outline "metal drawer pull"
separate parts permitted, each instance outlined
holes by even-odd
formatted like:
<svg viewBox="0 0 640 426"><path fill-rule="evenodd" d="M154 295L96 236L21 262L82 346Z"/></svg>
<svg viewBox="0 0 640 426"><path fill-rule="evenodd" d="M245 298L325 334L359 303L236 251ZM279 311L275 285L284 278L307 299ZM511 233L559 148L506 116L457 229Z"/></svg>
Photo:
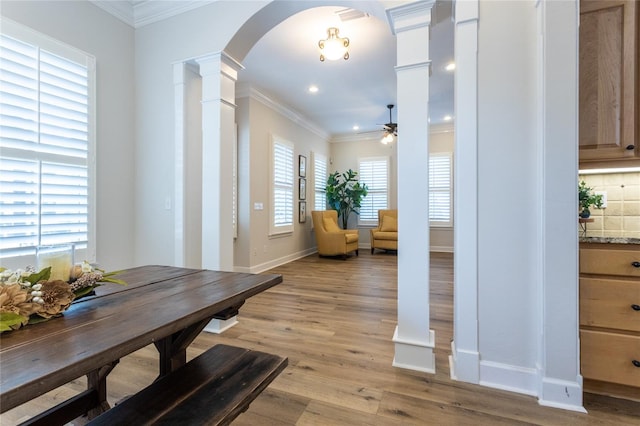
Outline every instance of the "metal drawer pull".
<svg viewBox="0 0 640 426"><path fill-rule="evenodd" d="M632 304L631 307L634 311L640 311L640 305L634 304Z"/></svg>
<svg viewBox="0 0 640 426"><path fill-rule="evenodd" d="M640 361L636 360L632 360L633 365L636 367L640 368Z"/></svg>
<svg viewBox="0 0 640 426"><path fill-rule="evenodd" d="M633 267L640 268L640 261L633 261L631 264Z"/></svg>

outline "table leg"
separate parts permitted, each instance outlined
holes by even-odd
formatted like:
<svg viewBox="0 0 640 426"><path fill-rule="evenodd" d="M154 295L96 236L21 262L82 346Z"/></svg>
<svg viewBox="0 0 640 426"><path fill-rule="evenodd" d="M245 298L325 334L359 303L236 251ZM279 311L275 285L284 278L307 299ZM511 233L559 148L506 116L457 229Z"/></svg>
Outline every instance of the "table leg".
<svg viewBox="0 0 640 426"><path fill-rule="evenodd" d="M154 343L159 353L159 378L173 371L186 363L186 349L205 327L209 323L210 319L202 321L164 338Z"/></svg>
<svg viewBox="0 0 640 426"><path fill-rule="evenodd" d="M107 395L106 380L108 375L119 362L119 359L113 362L87 374L87 386L88 390L94 390L97 392L98 402L96 406L87 412L87 416L90 421L92 419L111 408L107 400Z"/></svg>
<svg viewBox="0 0 640 426"><path fill-rule="evenodd" d="M228 319L237 315L240 308L246 301L243 301L237 304L215 314L213 317L194 324L180 331L155 342L154 344L159 353L159 375L156 380L173 371L186 363L186 349L201 332L211 320L212 318L223 319Z"/></svg>

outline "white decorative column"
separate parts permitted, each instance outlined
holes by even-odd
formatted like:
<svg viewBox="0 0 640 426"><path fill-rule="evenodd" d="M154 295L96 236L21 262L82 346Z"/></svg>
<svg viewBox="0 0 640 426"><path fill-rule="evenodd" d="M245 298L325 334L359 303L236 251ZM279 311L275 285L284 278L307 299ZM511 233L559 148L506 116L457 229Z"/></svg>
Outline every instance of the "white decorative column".
<svg viewBox="0 0 640 426"><path fill-rule="evenodd" d="M397 40L397 94L399 131L398 144L398 225L399 229L398 252L398 322L393 339L395 346L394 366L427 372L435 373L435 333L430 328L429 291L429 231L428 196L429 108L429 76L430 72L429 39L431 10L436 0L426 0L387 9L387 16Z"/></svg>
<svg viewBox="0 0 640 426"><path fill-rule="evenodd" d="M576 197L578 178L578 80L579 3L575 1L565 1L537 2L540 35L538 53L539 128L538 148L539 197L540 203L538 233L542 256L539 267L542 282L540 290L541 311L539 320L541 332L541 342L539 365L539 403L543 405L582 412L586 412L583 406L582 378L580 370L578 263L578 229L576 225Z"/></svg>
<svg viewBox="0 0 640 426"><path fill-rule="evenodd" d="M234 264L233 253L233 196L232 191L233 169L233 144L235 140L235 83L237 79L237 73L243 66L223 52L196 59L202 78L202 268L223 271L233 271Z"/></svg>
<svg viewBox="0 0 640 426"><path fill-rule="evenodd" d="M234 266L233 249L233 145L235 141L235 84L238 72L243 66L223 52L196 59L202 78L202 268L223 271L233 271ZM203 331L214 333L221 333L237 323L237 316L226 319L213 319Z"/></svg>
<svg viewBox="0 0 640 426"><path fill-rule="evenodd" d="M455 92L454 211L455 224L454 231L454 336L450 361L451 378L477 384L480 379L480 363L478 333L478 140L478 107L477 103L478 79L478 0L468 0L455 2Z"/></svg>

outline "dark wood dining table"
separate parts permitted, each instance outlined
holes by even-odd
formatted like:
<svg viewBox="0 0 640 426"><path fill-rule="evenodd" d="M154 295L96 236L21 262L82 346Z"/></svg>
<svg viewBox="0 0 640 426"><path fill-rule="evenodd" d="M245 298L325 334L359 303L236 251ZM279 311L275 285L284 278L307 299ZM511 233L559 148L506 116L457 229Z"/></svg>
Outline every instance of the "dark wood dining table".
<svg viewBox="0 0 640 426"><path fill-rule="evenodd" d="M95 295L77 300L62 316L0 335L0 414L82 376L87 375L88 390L30 420L29 424L63 424L85 414L92 418L109 408L106 388L108 375L122 357L153 343L159 352L159 378L186 363L186 349L212 318L226 318L237 313L245 300L281 282L282 275L237 273L152 265L123 270L117 277L125 281L126 286L108 283L97 288Z"/></svg>

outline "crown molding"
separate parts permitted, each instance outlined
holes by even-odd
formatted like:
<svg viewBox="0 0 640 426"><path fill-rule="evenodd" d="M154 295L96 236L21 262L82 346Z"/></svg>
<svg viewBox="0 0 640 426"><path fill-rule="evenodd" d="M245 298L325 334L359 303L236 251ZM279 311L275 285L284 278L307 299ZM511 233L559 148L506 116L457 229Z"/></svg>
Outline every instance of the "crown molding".
<svg viewBox="0 0 640 426"><path fill-rule="evenodd" d="M325 141L329 141L330 135L316 124L298 112L291 109L281 103L275 99L266 95L255 88L245 85L238 85L236 88L236 98L248 97L258 101L286 117L286 118L310 131L320 137Z"/></svg>
<svg viewBox="0 0 640 426"><path fill-rule="evenodd" d="M138 0L134 2L133 10L134 8L135 28L139 28L146 25L157 22L188 11L213 3L218 0L183 0L179 1L153 0Z"/></svg>
<svg viewBox="0 0 640 426"><path fill-rule="evenodd" d="M134 28L139 28L203 6L214 2L218 0L186 0L176 1L154 0L88 0L97 6Z"/></svg>
<svg viewBox="0 0 640 426"><path fill-rule="evenodd" d="M371 131L359 134L347 133L335 135L331 138L330 143L359 142L364 142L369 141L380 142L381 135L383 134L383 130L381 128L379 132ZM429 133L432 134L453 133L455 129L453 123L441 123L437 124L433 124L429 125Z"/></svg>
<svg viewBox="0 0 640 426"><path fill-rule="evenodd" d="M445 133L449 133L454 132L455 128L453 122L447 123L429 124L429 132L432 134Z"/></svg>
<svg viewBox="0 0 640 426"><path fill-rule="evenodd" d="M383 132L381 129L379 132L375 131L369 131L365 133L357 134L359 133L347 133L335 135L331 138L330 143L360 142L380 142L380 139Z"/></svg>
<svg viewBox="0 0 640 426"><path fill-rule="evenodd" d="M130 26L135 28L135 23L133 5L132 1L120 1L98 0L89 0L90 2L119 19L123 22Z"/></svg>

